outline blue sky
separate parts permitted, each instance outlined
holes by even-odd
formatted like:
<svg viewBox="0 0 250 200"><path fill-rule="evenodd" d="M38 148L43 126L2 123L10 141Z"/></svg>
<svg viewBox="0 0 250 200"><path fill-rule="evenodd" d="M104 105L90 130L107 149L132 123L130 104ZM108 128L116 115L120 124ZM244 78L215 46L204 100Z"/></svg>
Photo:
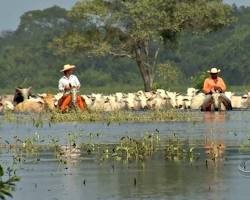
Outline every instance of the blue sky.
<svg viewBox="0 0 250 200"><path fill-rule="evenodd" d="M67 9L69 9L79 0L0 0L0 31L5 30L15 30L17 27L20 21L20 17L24 12L32 10L43 9L56 5L63 7ZM225 0L225 2L230 3L235 3L238 5L243 5L250 6L250 0Z"/></svg>
<svg viewBox="0 0 250 200"><path fill-rule="evenodd" d="M17 27L20 21L20 16L27 11L40 9L44 9L52 6L55 5L66 8L66 9L70 9L78 0L0 0L0 31L5 30L15 30Z"/></svg>

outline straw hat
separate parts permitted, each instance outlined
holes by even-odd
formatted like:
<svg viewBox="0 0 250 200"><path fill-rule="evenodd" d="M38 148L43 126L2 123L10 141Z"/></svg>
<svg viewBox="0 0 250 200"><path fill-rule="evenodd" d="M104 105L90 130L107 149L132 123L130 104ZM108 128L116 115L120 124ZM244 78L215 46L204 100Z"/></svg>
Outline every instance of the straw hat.
<svg viewBox="0 0 250 200"><path fill-rule="evenodd" d="M207 72L212 74L216 74L220 72L222 70L215 68L210 68L212 69L207 71Z"/></svg>
<svg viewBox="0 0 250 200"><path fill-rule="evenodd" d="M64 65L63 69L59 71L62 72L67 71L68 70L76 68L75 67L75 65L65 64L67 65Z"/></svg>

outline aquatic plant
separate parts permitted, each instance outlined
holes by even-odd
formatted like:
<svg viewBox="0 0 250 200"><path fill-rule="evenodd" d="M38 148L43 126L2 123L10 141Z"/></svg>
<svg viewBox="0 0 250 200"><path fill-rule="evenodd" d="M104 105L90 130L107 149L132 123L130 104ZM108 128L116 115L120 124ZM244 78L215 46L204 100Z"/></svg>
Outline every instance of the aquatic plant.
<svg viewBox="0 0 250 200"><path fill-rule="evenodd" d="M15 190L15 186L16 182L18 182L20 179L20 177L16 176L14 171L14 175L11 174L12 170L9 168L8 167L9 171L8 169L9 175L8 173L9 177L8 176L7 180L3 180L4 175L4 171L1 165L0 166L0 199L1 199L5 200L7 196L8 197L13 197L11 193Z"/></svg>
<svg viewBox="0 0 250 200"><path fill-rule="evenodd" d="M243 142L240 146L239 149L239 151L244 153L249 152L250 152L250 136L247 136L249 137L245 140Z"/></svg>
<svg viewBox="0 0 250 200"><path fill-rule="evenodd" d="M182 139L177 135L174 133L173 135L168 138L166 142L165 153L165 158L168 160L180 161L181 160L187 160L191 162L198 159L199 157L199 153L195 152L196 146L192 144L187 140Z"/></svg>
<svg viewBox="0 0 250 200"><path fill-rule="evenodd" d="M225 150L225 145L221 143L212 142L210 143L205 144L205 148L204 148L206 153L208 157L209 158L213 160L217 159L218 158L223 158Z"/></svg>
<svg viewBox="0 0 250 200"><path fill-rule="evenodd" d="M26 137L24 140L20 140L17 136L13 137L16 139L14 144L10 145L12 148L14 156L14 161L21 163L26 161L26 159L33 159L33 161L37 161L41 160L39 158L41 151L42 151L46 150L43 148L46 147L47 149L47 145L43 145L44 139L40 138L40 134L36 133L30 137Z"/></svg>
<svg viewBox="0 0 250 200"><path fill-rule="evenodd" d="M74 121L80 121L99 122L97 121L106 122L120 122L135 121L139 122L160 121L200 121L201 119L197 113L193 112L184 112L176 110L163 110L161 111L128 111L106 112L85 112L73 111L66 113L63 114L58 112L53 112L49 114L49 121L53 122Z"/></svg>
<svg viewBox="0 0 250 200"><path fill-rule="evenodd" d="M126 162L131 161L144 161L151 158L159 152L159 156L164 152L164 158L168 160L180 161L181 160L187 160L191 162L199 158L199 154L196 150L196 145L192 143L189 140L181 138L175 134L172 135L164 140L159 138L159 130L157 129L151 133L145 133L144 136L135 138L127 136L122 137L117 143L95 143L95 137L100 137L100 133L88 133L87 137L83 137L83 133L68 133L66 136L66 144L62 144L63 140L59 141L59 137L51 136L46 140L37 133L31 136L21 140L16 136L14 138L14 143L10 144L1 145L2 148L11 148L15 161L22 163L28 160L35 162L40 161L40 157L42 156L42 152L53 152L58 161L65 164L72 161L79 161L82 159L95 159L100 162L105 161L122 161Z"/></svg>

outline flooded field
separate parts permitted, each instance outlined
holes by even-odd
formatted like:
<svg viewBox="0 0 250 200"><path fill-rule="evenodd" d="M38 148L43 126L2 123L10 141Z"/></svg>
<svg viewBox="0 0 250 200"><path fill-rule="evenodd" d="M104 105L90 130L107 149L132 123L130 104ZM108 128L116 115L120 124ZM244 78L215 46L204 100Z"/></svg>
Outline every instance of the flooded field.
<svg viewBox="0 0 250 200"><path fill-rule="evenodd" d="M140 122L114 123L82 123L78 122L49 124L45 122L41 126L36 126L32 123L14 123L1 120L0 125L1 147L0 154L1 163L5 169L9 166L14 168L21 179L17 184L13 199L22 200L35 200L101 199L171 199L175 200L190 199L209 199L213 200L228 199L249 199L250 170L250 141L250 111L235 111L224 113L199 113L203 120L199 122L158 122L144 123ZM48 148L41 151L31 148L23 152L16 150L17 139L21 141L19 145L28 145L28 141L36 141L38 145L45 146L56 140L57 145L87 144L100 148L98 156L96 152L80 152L77 158L58 159L54 151ZM145 157L131 159L127 156L127 159L113 159L112 156L118 158L113 148L128 148L127 155L130 149L134 148L134 144L140 144L147 153ZM158 138L152 151L145 150L152 144L144 145L152 139ZM120 143L125 137L132 144ZM108 146L101 148L100 144ZM100 151L103 156L100 160ZM17 155L21 157L18 162ZM112 147L114 152L110 154ZM27 140L32 138L37 140Z"/></svg>

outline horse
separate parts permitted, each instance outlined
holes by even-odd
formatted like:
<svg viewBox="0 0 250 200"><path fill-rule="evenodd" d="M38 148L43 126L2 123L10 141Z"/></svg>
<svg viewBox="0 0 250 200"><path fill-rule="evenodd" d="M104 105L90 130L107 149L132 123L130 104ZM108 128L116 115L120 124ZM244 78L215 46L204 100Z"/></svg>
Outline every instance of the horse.
<svg viewBox="0 0 250 200"><path fill-rule="evenodd" d="M204 102L202 107L202 111L219 111L232 110L232 107L231 102L223 93L215 92L211 94L210 97L206 97L209 98Z"/></svg>

